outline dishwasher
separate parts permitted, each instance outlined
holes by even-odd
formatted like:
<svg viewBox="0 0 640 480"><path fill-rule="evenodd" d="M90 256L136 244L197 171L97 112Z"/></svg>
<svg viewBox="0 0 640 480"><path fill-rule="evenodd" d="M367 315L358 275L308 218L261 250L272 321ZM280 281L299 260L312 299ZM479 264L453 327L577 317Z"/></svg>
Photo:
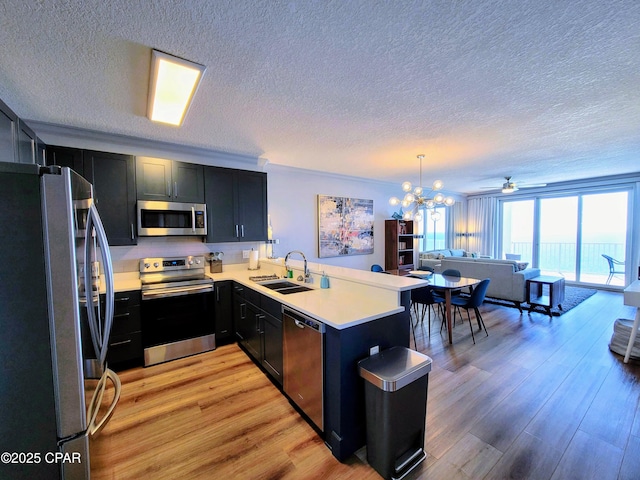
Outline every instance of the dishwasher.
<svg viewBox="0 0 640 480"><path fill-rule="evenodd" d="M285 393L308 417L320 431L324 431L323 392L324 380L324 340L325 328L324 324L290 308L283 306L283 384Z"/></svg>

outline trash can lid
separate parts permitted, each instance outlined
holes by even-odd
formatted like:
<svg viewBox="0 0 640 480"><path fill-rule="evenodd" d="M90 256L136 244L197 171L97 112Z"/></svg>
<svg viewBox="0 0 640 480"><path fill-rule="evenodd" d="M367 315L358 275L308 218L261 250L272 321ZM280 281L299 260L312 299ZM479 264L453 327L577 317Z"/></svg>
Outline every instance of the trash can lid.
<svg viewBox="0 0 640 480"><path fill-rule="evenodd" d="M421 353L404 347L393 347L371 356L358 362L360 376L374 385L385 391L394 391L398 390L423 376L427 375L431 370L431 358Z"/></svg>

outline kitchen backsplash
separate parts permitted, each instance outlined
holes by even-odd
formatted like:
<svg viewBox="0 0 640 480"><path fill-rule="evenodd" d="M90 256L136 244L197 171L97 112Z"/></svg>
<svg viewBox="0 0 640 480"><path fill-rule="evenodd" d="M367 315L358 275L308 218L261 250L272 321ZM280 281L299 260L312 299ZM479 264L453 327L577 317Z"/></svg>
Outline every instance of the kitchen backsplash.
<svg viewBox="0 0 640 480"><path fill-rule="evenodd" d="M243 259L243 250L257 249L260 253L260 257L266 256L265 244L258 242L207 244L197 238L179 237L139 237L137 246L114 246L109 248L115 273L134 272L139 271L139 259L150 257L165 257L191 255L207 255L212 252L224 252L223 264L237 264L248 263L249 259Z"/></svg>

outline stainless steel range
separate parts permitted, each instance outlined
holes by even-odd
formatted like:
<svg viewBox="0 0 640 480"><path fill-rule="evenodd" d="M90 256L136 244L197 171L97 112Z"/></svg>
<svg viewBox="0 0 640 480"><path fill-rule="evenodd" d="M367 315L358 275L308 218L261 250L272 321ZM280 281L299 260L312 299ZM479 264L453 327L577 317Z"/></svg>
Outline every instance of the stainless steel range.
<svg viewBox="0 0 640 480"><path fill-rule="evenodd" d="M142 285L142 338L144 350L144 365L148 366L214 349L215 345L214 300L213 293L214 281L205 275L206 262L203 256L186 256L165 258L145 258L140 260L140 278Z"/></svg>

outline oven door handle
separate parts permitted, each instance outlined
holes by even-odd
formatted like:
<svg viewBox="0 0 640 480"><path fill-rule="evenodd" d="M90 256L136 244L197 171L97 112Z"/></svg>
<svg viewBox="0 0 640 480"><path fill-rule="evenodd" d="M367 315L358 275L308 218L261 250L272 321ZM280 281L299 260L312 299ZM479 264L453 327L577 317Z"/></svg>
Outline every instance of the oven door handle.
<svg viewBox="0 0 640 480"><path fill-rule="evenodd" d="M150 299L167 297L185 295L197 293L205 293L213 291L213 285L204 285L200 286L178 287L171 288L171 287L155 291L150 291L142 292L142 300L150 300Z"/></svg>

